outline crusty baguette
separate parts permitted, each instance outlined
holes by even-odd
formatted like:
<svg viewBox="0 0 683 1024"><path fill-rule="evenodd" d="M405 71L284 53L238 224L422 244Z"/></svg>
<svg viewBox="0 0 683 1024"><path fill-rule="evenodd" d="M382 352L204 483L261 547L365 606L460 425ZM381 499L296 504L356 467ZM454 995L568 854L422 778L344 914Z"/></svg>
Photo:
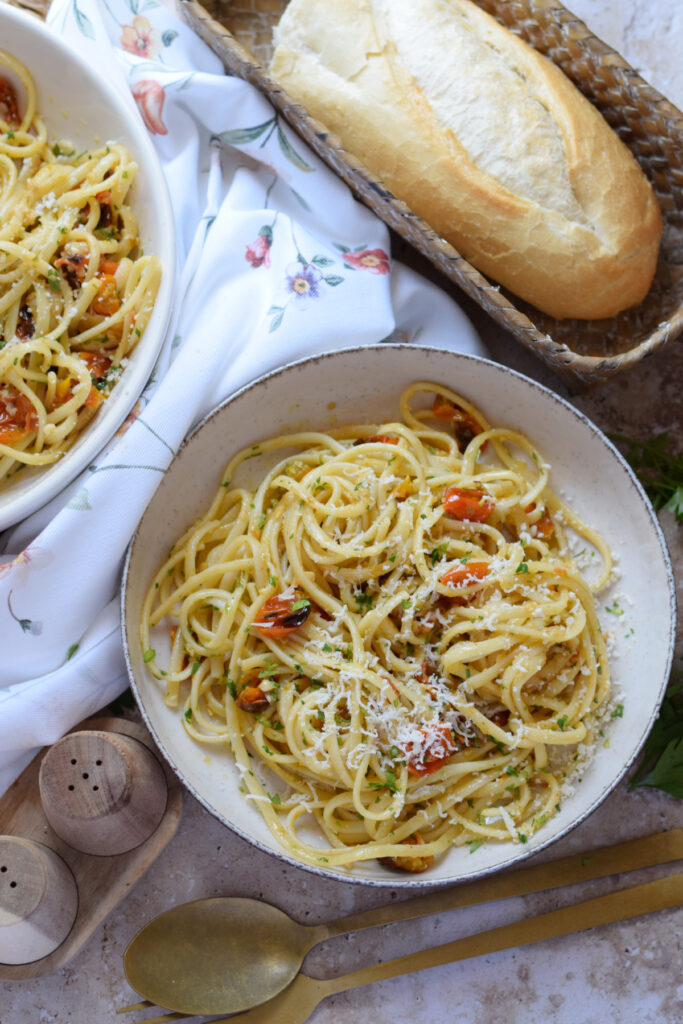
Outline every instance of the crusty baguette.
<svg viewBox="0 0 683 1024"><path fill-rule="evenodd" d="M288 93L342 140L344 146L477 268L541 310L556 317L603 318L643 301L654 276L662 224L654 192L632 155L600 115L556 66L509 32L469 0L292 0L279 23L271 71Z"/></svg>

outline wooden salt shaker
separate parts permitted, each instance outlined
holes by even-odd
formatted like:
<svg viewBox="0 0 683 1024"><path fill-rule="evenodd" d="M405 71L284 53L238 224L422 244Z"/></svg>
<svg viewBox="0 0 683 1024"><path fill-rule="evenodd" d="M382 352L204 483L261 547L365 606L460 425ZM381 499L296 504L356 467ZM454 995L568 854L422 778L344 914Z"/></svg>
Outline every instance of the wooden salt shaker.
<svg viewBox="0 0 683 1024"><path fill-rule="evenodd" d="M48 956L62 944L71 931L78 909L77 887L72 872L59 855L41 843L15 836L0 836L0 963L8 965L29 964Z"/></svg>
<svg viewBox="0 0 683 1024"><path fill-rule="evenodd" d="M71 847L87 854L109 856L125 853L137 847L152 835L163 817L167 803L168 787L164 771L151 750L134 738L122 734L94 730L69 733L49 749L42 761L39 777L40 794L45 815L54 832Z"/></svg>

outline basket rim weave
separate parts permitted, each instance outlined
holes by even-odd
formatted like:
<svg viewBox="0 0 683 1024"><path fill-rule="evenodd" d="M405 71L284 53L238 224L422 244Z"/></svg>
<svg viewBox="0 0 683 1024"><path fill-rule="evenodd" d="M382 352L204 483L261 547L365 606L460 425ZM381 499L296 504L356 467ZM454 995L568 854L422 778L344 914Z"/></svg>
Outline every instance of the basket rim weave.
<svg viewBox="0 0 683 1024"><path fill-rule="evenodd" d="M482 275L448 242L442 238L403 201L399 199L352 154L345 149L339 138L329 131L292 98L229 30L212 16L197 0L179 0L186 20L222 59L228 70L254 84L282 114L290 125L375 213L468 294L495 320L559 374L582 386L590 386L632 366L683 332L683 305L678 308L645 338L626 351L611 355L583 355L539 329L514 303L514 299ZM572 38L587 48L599 51L601 61L631 89L637 88L683 142L683 113L645 81L625 59L591 32L585 24L556 0L531 0L537 11L554 15L565 27L570 25Z"/></svg>

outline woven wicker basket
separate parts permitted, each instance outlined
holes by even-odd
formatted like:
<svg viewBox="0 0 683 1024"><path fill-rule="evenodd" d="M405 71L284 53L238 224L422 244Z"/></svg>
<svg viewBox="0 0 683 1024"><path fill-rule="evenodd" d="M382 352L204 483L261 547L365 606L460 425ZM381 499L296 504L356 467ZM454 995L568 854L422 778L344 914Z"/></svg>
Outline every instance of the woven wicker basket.
<svg viewBox="0 0 683 1024"><path fill-rule="evenodd" d="M659 263L652 289L642 304L613 318L597 321L555 320L490 282L367 171L343 146L284 92L265 70L272 51L272 31L286 5L286 0L205 0L205 7L193 0L181 2L187 20L223 61L228 71L255 84L282 113L289 123L375 213L469 295L500 324L561 375L584 387L599 383L635 363L683 331L683 114L639 77L628 64L555 0L476 0L480 6L559 65L600 111L634 154L654 186L661 207L665 226Z"/></svg>

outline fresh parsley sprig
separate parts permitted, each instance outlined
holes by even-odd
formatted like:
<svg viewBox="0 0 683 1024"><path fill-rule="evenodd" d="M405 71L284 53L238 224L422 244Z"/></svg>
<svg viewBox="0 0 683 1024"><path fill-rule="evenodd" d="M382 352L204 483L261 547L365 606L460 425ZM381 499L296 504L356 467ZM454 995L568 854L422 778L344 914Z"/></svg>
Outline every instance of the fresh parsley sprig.
<svg viewBox="0 0 683 1024"><path fill-rule="evenodd" d="M683 521L683 454L675 455L669 451L669 441L668 432L662 432L644 443L620 434L609 434L610 438L622 448L624 456L638 477L656 510L665 509L672 512L678 521Z"/></svg>
<svg viewBox="0 0 683 1024"><path fill-rule="evenodd" d="M683 798L683 674L679 674L667 688L659 715L647 739L641 763L629 786L629 790L643 786L661 789L678 798Z"/></svg>

